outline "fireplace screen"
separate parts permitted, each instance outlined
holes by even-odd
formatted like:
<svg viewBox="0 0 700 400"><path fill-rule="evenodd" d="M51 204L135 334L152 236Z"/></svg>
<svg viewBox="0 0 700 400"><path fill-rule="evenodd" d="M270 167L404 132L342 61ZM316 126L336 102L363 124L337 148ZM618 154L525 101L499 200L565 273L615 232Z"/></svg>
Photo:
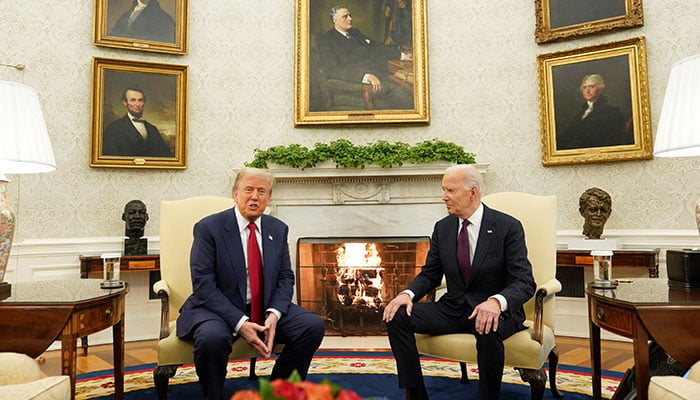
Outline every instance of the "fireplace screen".
<svg viewBox="0 0 700 400"><path fill-rule="evenodd" d="M385 304L396 296L419 273L428 253L430 242L430 237L384 237L336 238L300 238L297 243L297 297L299 305L320 315L326 322L328 335L368 335L385 334L385 329L382 316Z"/></svg>

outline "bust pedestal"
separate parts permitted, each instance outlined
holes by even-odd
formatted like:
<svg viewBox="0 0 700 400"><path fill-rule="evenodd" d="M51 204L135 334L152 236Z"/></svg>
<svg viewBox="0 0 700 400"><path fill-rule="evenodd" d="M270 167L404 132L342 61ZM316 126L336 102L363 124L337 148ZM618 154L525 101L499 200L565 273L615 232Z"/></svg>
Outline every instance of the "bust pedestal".
<svg viewBox="0 0 700 400"><path fill-rule="evenodd" d="M583 238L581 239L573 239L568 242L568 249L575 250L584 250L599 251L610 250L610 251L618 249L619 244L617 239L591 239Z"/></svg>
<svg viewBox="0 0 700 400"><path fill-rule="evenodd" d="M124 240L124 255L126 256L147 255L147 238L129 238Z"/></svg>

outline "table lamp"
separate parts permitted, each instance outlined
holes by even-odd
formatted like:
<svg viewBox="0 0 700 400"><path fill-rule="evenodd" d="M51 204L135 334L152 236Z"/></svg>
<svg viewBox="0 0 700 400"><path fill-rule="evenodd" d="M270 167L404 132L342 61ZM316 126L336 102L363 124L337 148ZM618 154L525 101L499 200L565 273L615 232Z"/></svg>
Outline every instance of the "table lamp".
<svg viewBox="0 0 700 400"><path fill-rule="evenodd" d="M4 280L16 224L15 215L7 200L7 192L8 180L4 174L20 174L49 172L55 170L56 165L52 149L37 93L33 88L16 82L0 81L0 299L5 294L10 295L11 285Z"/></svg>
<svg viewBox="0 0 700 400"><path fill-rule="evenodd" d="M681 60L674 64L671 70L659 122L654 148L654 155L658 157L687 157L700 156L700 54ZM700 256L700 251L697 249L680 251L672 250L667 250L667 269L669 280L669 286L700 287L700 275L697 271L700 267ZM700 199L695 206L696 224L700 232Z"/></svg>

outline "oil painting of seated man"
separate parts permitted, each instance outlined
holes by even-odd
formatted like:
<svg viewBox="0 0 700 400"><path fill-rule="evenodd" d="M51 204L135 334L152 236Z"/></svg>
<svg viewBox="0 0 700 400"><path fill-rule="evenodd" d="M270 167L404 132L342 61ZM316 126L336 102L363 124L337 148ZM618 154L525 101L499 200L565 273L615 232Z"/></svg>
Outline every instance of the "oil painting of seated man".
<svg viewBox="0 0 700 400"><path fill-rule="evenodd" d="M326 80L338 80L364 85L367 95L368 108L387 110L414 109L414 98L412 90L412 64L413 56L410 50L410 41L408 47L394 42L399 37L405 38L408 34L398 35L399 26L411 26L391 19L388 24L389 28L384 31L384 37L379 40L367 35L356 26L350 9L343 5L337 5L330 8L328 16L332 25L328 30L316 34L311 39L317 47L320 68ZM411 2L399 2L409 8ZM405 12L401 15L410 15L410 9ZM391 62L392 70L388 69Z"/></svg>

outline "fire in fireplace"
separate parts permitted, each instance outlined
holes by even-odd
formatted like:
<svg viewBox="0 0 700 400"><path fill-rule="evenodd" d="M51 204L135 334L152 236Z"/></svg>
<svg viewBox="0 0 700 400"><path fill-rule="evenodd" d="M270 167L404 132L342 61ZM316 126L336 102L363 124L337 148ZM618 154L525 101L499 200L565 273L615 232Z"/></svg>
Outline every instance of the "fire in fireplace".
<svg viewBox="0 0 700 400"><path fill-rule="evenodd" d="M319 314L326 321L328 334L335 335L368 335L385 334L385 328L381 318L385 304L400 292L418 273L425 260L429 247L430 241L429 237L367 237L363 238L347 237L311 238L298 238L297 247L297 298L300 305Z"/></svg>

